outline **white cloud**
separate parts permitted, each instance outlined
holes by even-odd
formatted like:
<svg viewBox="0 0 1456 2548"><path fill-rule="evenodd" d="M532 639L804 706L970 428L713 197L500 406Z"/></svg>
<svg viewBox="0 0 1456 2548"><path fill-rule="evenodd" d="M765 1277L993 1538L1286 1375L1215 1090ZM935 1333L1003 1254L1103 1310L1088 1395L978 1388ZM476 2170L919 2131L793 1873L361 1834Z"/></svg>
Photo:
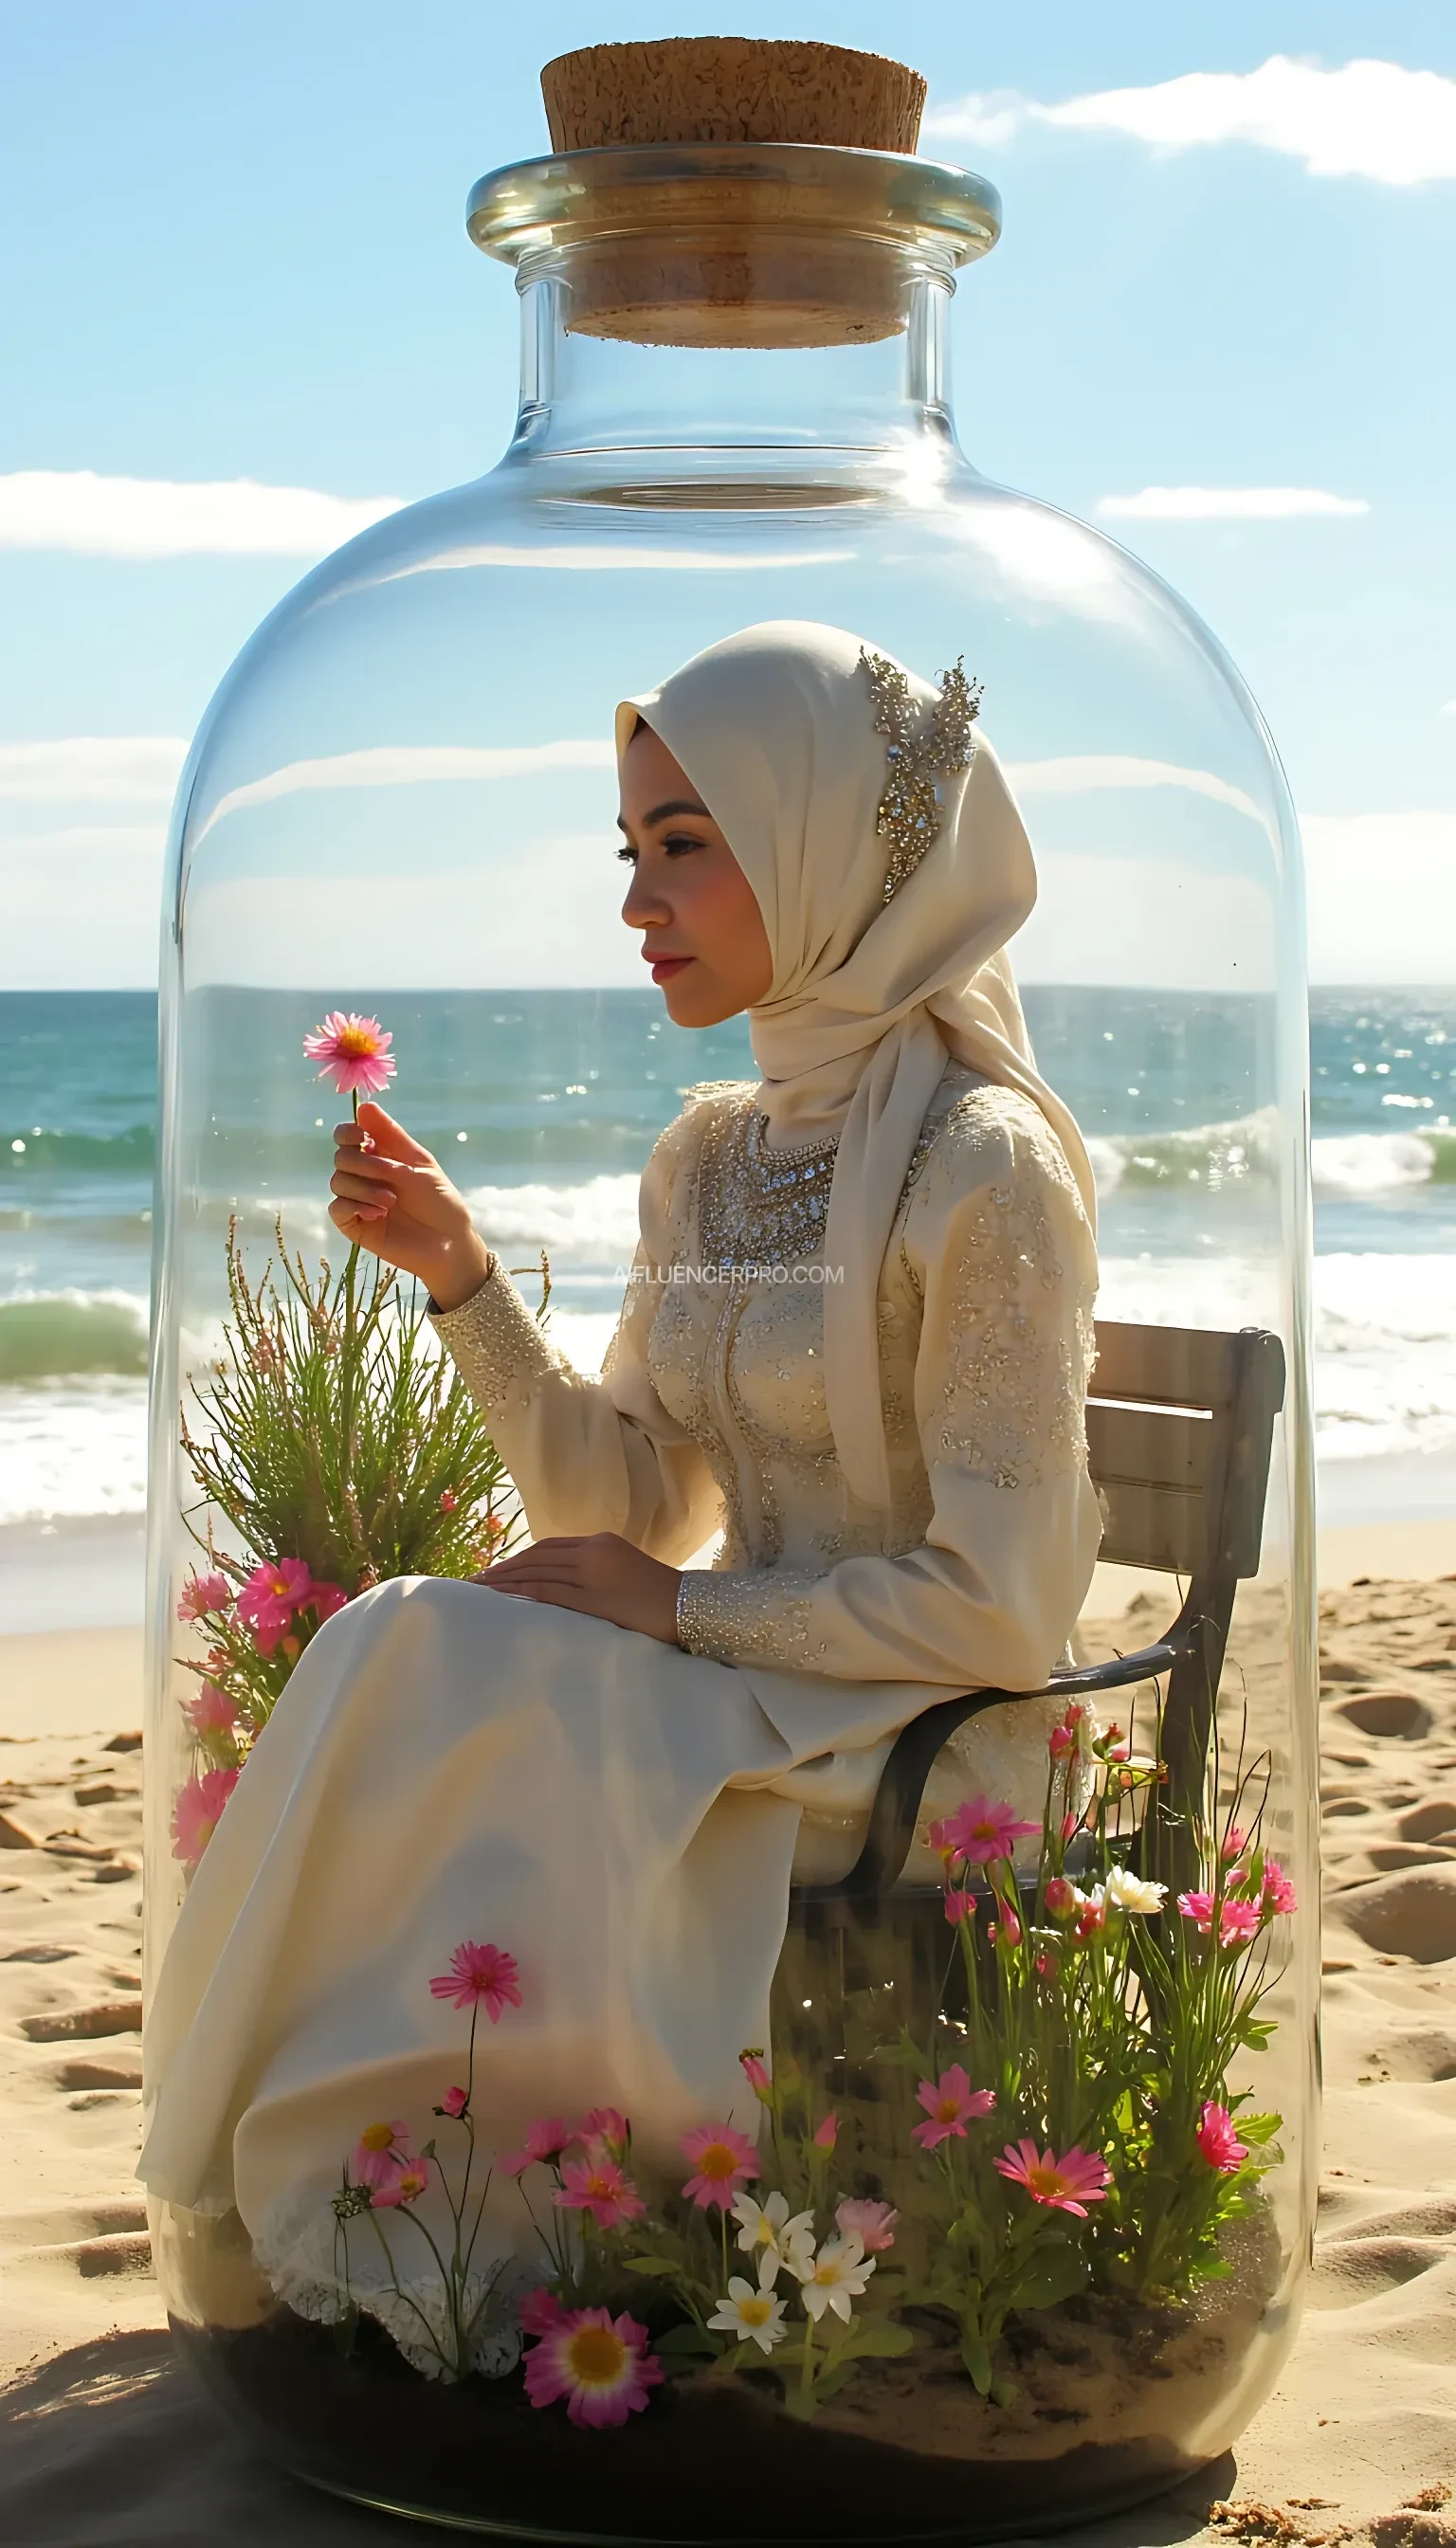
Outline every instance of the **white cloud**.
<svg viewBox="0 0 1456 2548"><path fill-rule="evenodd" d="M1112 789L1177 787L1225 804L1267 829L1268 816L1252 797L1234 785L1205 771L1134 756L1116 755L1083 755L1005 765L1005 774L1018 796L1078 794Z"/></svg>
<svg viewBox="0 0 1456 2548"><path fill-rule="evenodd" d="M1456 972L1456 812L1416 810L1394 813L1304 816L1302 824L1308 874L1311 978L1317 982L1403 983L1450 980Z"/></svg>
<svg viewBox="0 0 1456 2548"><path fill-rule="evenodd" d="M615 768L615 747L609 739L562 739L538 745L490 747L448 746L382 746L286 765L222 796L193 841L193 849L227 815L244 807L309 790L409 785L424 781L500 779L551 770Z"/></svg>
<svg viewBox="0 0 1456 2548"><path fill-rule="evenodd" d="M1377 59L1353 59L1337 69L1276 53L1252 72L1194 72L1154 84L1088 94L1050 105L1008 92L974 93L930 113L926 136L1003 147L1025 126L1120 134L1142 141L1161 154L1238 140L1296 158L1314 175L1362 177L1399 186L1456 176L1456 78Z"/></svg>
<svg viewBox="0 0 1456 2548"><path fill-rule="evenodd" d="M98 800L170 803L188 748L185 738L143 737L76 737L37 742L0 744L0 797L57 801Z"/></svg>
<svg viewBox="0 0 1456 2548"><path fill-rule="evenodd" d="M139 560L210 554L318 558L402 505L400 498L346 499L310 489L267 486L246 479L217 483L156 481L75 472L27 471L0 475L0 548L66 552Z"/></svg>
<svg viewBox="0 0 1456 2548"><path fill-rule="evenodd" d="M1368 514L1370 506L1366 500L1346 498L1319 489L1280 487L1225 488L1150 486L1134 495L1101 497L1094 509L1101 517L1141 520L1270 520L1312 516L1351 516Z"/></svg>

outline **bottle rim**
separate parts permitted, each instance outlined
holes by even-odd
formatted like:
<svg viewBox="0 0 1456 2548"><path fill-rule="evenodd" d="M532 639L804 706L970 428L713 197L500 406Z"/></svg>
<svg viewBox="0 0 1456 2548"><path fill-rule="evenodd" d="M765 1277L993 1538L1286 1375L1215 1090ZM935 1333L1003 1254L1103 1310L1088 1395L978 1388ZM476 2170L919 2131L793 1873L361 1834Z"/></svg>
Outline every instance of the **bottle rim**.
<svg viewBox="0 0 1456 2548"><path fill-rule="evenodd" d="M988 253L1001 235L1002 200L991 182L969 171L924 157L837 145L775 142L608 145L513 163L483 175L467 198L466 232L482 251L509 265L610 239L791 231L911 250L950 271Z"/></svg>

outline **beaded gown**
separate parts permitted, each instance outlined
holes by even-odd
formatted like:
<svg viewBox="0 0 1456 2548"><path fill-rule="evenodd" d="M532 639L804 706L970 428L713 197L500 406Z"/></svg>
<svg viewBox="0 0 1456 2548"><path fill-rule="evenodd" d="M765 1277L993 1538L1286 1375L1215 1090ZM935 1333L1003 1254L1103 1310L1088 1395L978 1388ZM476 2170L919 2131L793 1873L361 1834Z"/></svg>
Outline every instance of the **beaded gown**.
<svg viewBox="0 0 1456 2548"><path fill-rule="evenodd" d="M278 2291L314 2315L337 2315L327 2201L343 2154L375 2115L404 2119L418 2136L459 2061L462 2022L426 1988L459 1939L490 1939L519 1959L523 2004L491 2037L475 2093L478 2130L499 2148L520 2142L529 2118L608 2102L629 2112L644 2159L745 2101L738 2050L764 2041L791 1875L826 1877L851 1862L893 1733L931 1700L977 1685L1037 1690L1063 1651L1095 1564L1101 1522L1084 1452L1096 1249L1076 1184L1044 1113L953 1061L925 1118L879 1279L879 1359L892 1491L889 1512L857 1507L841 1480L824 1408L824 1224L834 1141L771 1150L751 1087L699 1090L658 1143L642 1181L641 1245L600 1380L572 1371L498 1266L474 1298L435 1323L497 1436L535 1536L613 1530L685 1573L675 1648L584 1616L451 1581L391 1582L349 1603L306 1649L202 1862L158 1979L146 2043L150 2126L140 2171L153 2191L184 2207L236 2210ZM940 1758L925 1812L981 1789L1039 1819L1053 1701L1028 1697L973 1718ZM483 2254L521 2235L491 2196ZM389 2324L393 2295L353 2292Z"/></svg>

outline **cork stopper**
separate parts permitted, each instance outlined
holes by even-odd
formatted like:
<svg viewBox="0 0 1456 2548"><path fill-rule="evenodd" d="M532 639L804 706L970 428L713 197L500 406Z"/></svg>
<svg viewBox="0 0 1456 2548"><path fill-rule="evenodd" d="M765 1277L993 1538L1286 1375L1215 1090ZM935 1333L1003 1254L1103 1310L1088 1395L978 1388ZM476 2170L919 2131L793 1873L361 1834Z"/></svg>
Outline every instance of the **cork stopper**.
<svg viewBox="0 0 1456 2548"><path fill-rule="evenodd" d="M994 245L1001 224L996 191L968 172L914 157L926 81L903 64L829 44L695 37L593 46L555 58L540 75L555 157L494 172L472 191L466 226L480 247L516 264L521 284L548 273L562 283L567 332L650 345L718 348L817 347L871 342L905 332L918 280L931 273L952 289L955 269Z"/></svg>
<svg viewBox="0 0 1456 2548"><path fill-rule="evenodd" d="M541 83L552 146L557 151L654 143L801 143L914 153L927 87L918 71L878 55L823 43L706 37L600 45L562 54L542 68Z"/></svg>

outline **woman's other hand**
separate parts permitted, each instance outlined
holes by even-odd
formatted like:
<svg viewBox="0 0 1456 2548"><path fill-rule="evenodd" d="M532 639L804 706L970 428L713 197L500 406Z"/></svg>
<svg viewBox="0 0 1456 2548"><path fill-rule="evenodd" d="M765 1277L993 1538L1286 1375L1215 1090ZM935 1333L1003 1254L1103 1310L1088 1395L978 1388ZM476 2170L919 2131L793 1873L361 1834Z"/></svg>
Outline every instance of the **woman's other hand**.
<svg viewBox="0 0 1456 2548"><path fill-rule="evenodd" d="M677 1605L681 1577L678 1570L659 1562L613 1532L588 1536L548 1538L500 1561L475 1580L500 1592L575 1610L674 1645L678 1644Z"/></svg>
<svg viewBox="0 0 1456 2548"><path fill-rule="evenodd" d="M472 1226L467 1206L434 1157L376 1103L360 1104L357 1121L337 1125L329 1219L346 1238L425 1283L435 1304L444 1311L456 1308L473 1295L490 1274L492 1256Z"/></svg>

